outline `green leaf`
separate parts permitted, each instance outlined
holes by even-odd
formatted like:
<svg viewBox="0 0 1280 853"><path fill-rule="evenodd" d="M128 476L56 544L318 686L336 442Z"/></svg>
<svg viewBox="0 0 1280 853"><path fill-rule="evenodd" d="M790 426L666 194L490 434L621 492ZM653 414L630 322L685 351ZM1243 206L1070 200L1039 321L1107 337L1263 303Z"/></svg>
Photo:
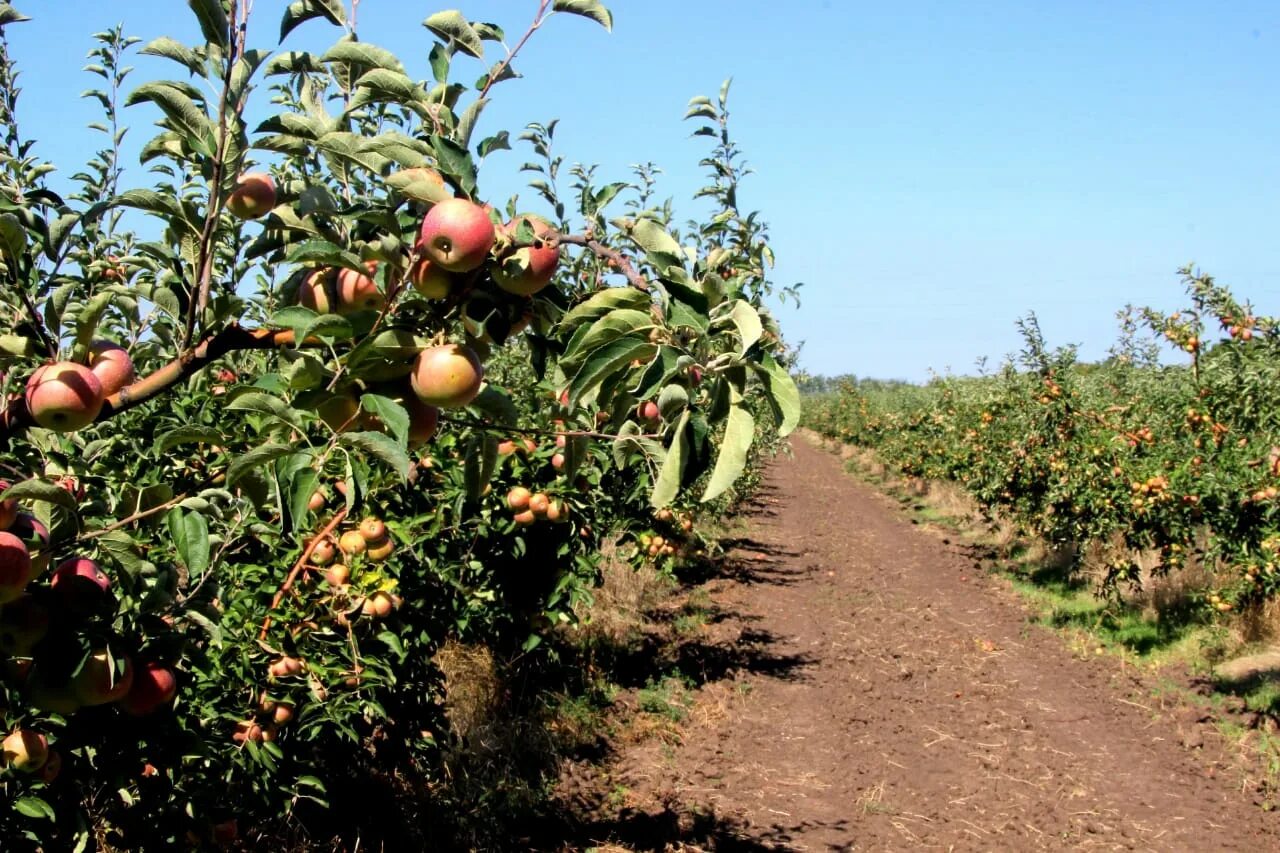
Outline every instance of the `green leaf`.
<svg viewBox="0 0 1280 853"><path fill-rule="evenodd" d="M771 354L766 353L760 365L753 365L764 386L766 397L779 424L779 436L784 437L790 434L799 424L802 406L800 393L793 379Z"/></svg>
<svg viewBox="0 0 1280 853"><path fill-rule="evenodd" d="M731 407L714 470L701 501L709 501L722 494L740 477L745 468L749 451L754 435L754 419L743 403L739 402Z"/></svg>
<svg viewBox="0 0 1280 853"><path fill-rule="evenodd" d="M192 74L203 76L204 67L201 59L192 49L174 39L167 36L162 36L150 42L139 50L139 54L159 56L167 58L182 65Z"/></svg>
<svg viewBox="0 0 1280 853"><path fill-rule="evenodd" d="M647 341L630 338L622 338L592 352L573 378L569 386L570 406L574 407L593 390L622 369L626 369L630 362L637 359L646 360L652 357L657 350L656 346Z"/></svg>
<svg viewBox="0 0 1280 853"><path fill-rule="evenodd" d="M561 360L561 364L566 372L570 372L596 349L620 338L627 337L652 328L654 324L649 312L632 309L619 309L607 314L595 321L584 335L575 339L572 347Z"/></svg>
<svg viewBox="0 0 1280 853"><path fill-rule="evenodd" d="M730 319L737 329L741 340L740 354L745 355L748 349L758 341L763 331L763 327L758 313L749 303L743 300L736 300L729 315Z"/></svg>
<svg viewBox="0 0 1280 853"><path fill-rule="evenodd" d="M201 513L193 512L184 513L181 509L176 508L168 514L167 519L180 559L191 575L201 574L208 569L210 562L210 545L207 521Z"/></svg>
<svg viewBox="0 0 1280 853"><path fill-rule="evenodd" d="M505 425L515 425L519 417L517 408L509 396L504 390L486 382L477 396L469 405L481 412L494 422Z"/></svg>
<svg viewBox="0 0 1280 853"><path fill-rule="evenodd" d="M159 107L174 130L184 135L200 153L213 154L215 134L213 125L207 114L182 88L168 81L158 81L144 84L130 94L125 101L126 106L148 101ZM203 0L191 0L194 4Z"/></svg>
<svg viewBox="0 0 1280 853"><path fill-rule="evenodd" d="M476 167L467 148L461 146L454 140L437 135L430 138L439 167L443 172L456 178L461 189L469 196L476 192Z"/></svg>
<svg viewBox="0 0 1280 853"><path fill-rule="evenodd" d="M12 334L0 334L0 354L23 358L33 357L38 350L38 343L34 339Z"/></svg>
<svg viewBox="0 0 1280 853"><path fill-rule="evenodd" d="M407 171L394 172L385 179L385 183L395 188L398 192L415 201L431 204L450 198L452 194L447 187L442 185L419 173Z"/></svg>
<svg viewBox="0 0 1280 853"><path fill-rule="evenodd" d="M309 511L309 502L319 487L319 477L316 471L310 468L304 468L295 473L290 484L290 496L289 509L295 531L306 531L306 526L305 520Z"/></svg>
<svg viewBox="0 0 1280 853"><path fill-rule="evenodd" d="M651 304L651 298L645 292L629 287L614 287L597 291L584 301L575 306L562 317L557 328L557 335L563 338L569 334L577 327L618 309L647 309Z"/></svg>
<svg viewBox="0 0 1280 853"><path fill-rule="evenodd" d="M27 247L27 233L18 217L10 213L0 214L0 258L5 258L16 261L24 255Z"/></svg>
<svg viewBox="0 0 1280 853"><path fill-rule="evenodd" d="M434 14L423 21L423 26L449 45L465 52L476 58L482 58L484 49L480 35L461 13L455 10L446 10Z"/></svg>
<svg viewBox="0 0 1280 853"><path fill-rule="evenodd" d="M342 0L294 0L286 9L281 22L279 39L281 43L291 31L306 21L322 16L337 27L345 24L345 12Z"/></svg>
<svg viewBox="0 0 1280 853"><path fill-rule="evenodd" d="M361 396L361 407L366 411L374 414L391 433L399 444L403 445L407 444L407 437L410 424L410 418L406 409L401 405L390 398L375 394L367 393Z"/></svg>
<svg viewBox="0 0 1280 853"><path fill-rule="evenodd" d="M437 43L433 45L429 55L429 63L432 69L434 79L441 84L447 84L450 64L450 57L448 51L441 45Z"/></svg>
<svg viewBox="0 0 1280 853"><path fill-rule="evenodd" d="M368 43L343 40L336 44L320 57L321 63L340 62L391 71L403 76L405 75L405 66L394 54L387 50Z"/></svg>
<svg viewBox="0 0 1280 853"><path fill-rule="evenodd" d="M78 313L76 319L76 333L72 356L74 361L84 362L101 318L106 309L110 304L115 294L109 291L97 293Z"/></svg>
<svg viewBox="0 0 1280 853"><path fill-rule="evenodd" d="M24 816L34 818L44 818L54 822L56 816L52 807L43 799L33 796L24 796L14 801L14 809ZM0 15L0 23L4 22Z"/></svg>
<svg viewBox="0 0 1280 853"><path fill-rule="evenodd" d="M689 441L687 430L690 414L687 409L677 422L671 445L667 451L666 456L651 495L651 505L658 509L670 504L678 495L689 450Z"/></svg>
<svg viewBox="0 0 1280 853"><path fill-rule="evenodd" d="M599 0L555 0L552 9L556 12L562 12L586 17L597 22L609 32L612 28L612 14Z"/></svg>
<svg viewBox="0 0 1280 853"><path fill-rule="evenodd" d="M21 22L30 20L30 18L22 14L8 3L0 3L0 27L10 23Z"/></svg>
<svg viewBox="0 0 1280 853"><path fill-rule="evenodd" d="M302 420L298 413L282 400L268 393L252 391L235 396L224 408L229 411L243 411L259 413L274 417L292 426L300 429L303 427Z"/></svg>
<svg viewBox="0 0 1280 853"><path fill-rule="evenodd" d="M460 116L456 132L456 139L464 148L468 146L476 123L482 111L489 102L487 98L480 98L469 104Z"/></svg>
<svg viewBox="0 0 1280 853"><path fill-rule="evenodd" d="M46 480L34 479L28 479L13 484L4 491L5 500L32 501L39 501L54 504L68 509L75 513L77 509L77 503L75 498L67 489Z"/></svg>
<svg viewBox="0 0 1280 853"><path fill-rule="evenodd" d="M270 443L256 448L233 459L228 467L226 477L226 484L230 486L251 471L264 466L277 459L294 452L294 448L288 444Z"/></svg>
<svg viewBox="0 0 1280 853"><path fill-rule="evenodd" d="M689 400L688 391L680 384L670 384L663 388L658 397L657 404L663 418L669 420L689 406Z"/></svg>
<svg viewBox="0 0 1280 853"><path fill-rule="evenodd" d="M376 457L392 468L402 480L407 480L411 464L410 460L404 448L388 436L381 433L362 431L341 434L341 442Z"/></svg>
<svg viewBox="0 0 1280 853"><path fill-rule="evenodd" d="M286 263L301 265L338 265L364 274L368 271L361 262L359 256L334 243L325 240L313 239L300 244L292 249L286 259Z"/></svg>
<svg viewBox="0 0 1280 853"><path fill-rule="evenodd" d="M204 38L208 42L225 49L230 46L229 23L221 0L188 0L188 4L196 16Z"/></svg>
<svg viewBox="0 0 1280 853"><path fill-rule="evenodd" d="M638 399L644 400L650 398L669 382L679 369L680 351L673 347L666 345L661 345L655 356L646 367L635 387L629 392Z"/></svg>
<svg viewBox="0 0 1280 853"><path fill-rule="evenodd" d="M218 430L211 427L195 425L186 425L168 431L161 435L155 447L156 455L162 455L175 446L187 443L220 444L224 438Z"/></svg>
<svg viewBox="0 0 1280 853"><path fill-rule="evenodd" d="M644 218L636 221L629 234L631 238L646 254L653 265L661 272L671 266L683 267L684 259L683 250L663 225L651 219Z"/></svg>

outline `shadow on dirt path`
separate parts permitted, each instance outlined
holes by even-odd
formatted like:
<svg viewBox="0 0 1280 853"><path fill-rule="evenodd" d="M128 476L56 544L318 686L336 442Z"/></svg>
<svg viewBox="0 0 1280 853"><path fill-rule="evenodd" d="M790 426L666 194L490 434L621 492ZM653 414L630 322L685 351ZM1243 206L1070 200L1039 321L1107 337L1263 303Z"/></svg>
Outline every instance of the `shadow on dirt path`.
<svg viewBox="0 0 1280 853"><path fill-rule="evenodd" d="M650 739L618 750L607 779L622 807L589 809L570 820L561 849L580 849L607 841L633 849L717 850L1048 849L1268 850L1280 845L1280 824L1242 793L1221 742L1208 741L1197 751L1182 746L1176 724L1145 702L1143 684L1112 660L1077 659L1052 632L1028 625L1024 611L997 580L980 574L963 551L917 529L886 500L842 472L839 459L796 439L793 458L776 460L751 515L749 534L733 542L729 558L703 578L710 616L676 653L693 695L677 739ZM653 648L633 650L634 683L651 676Z"/></svg>

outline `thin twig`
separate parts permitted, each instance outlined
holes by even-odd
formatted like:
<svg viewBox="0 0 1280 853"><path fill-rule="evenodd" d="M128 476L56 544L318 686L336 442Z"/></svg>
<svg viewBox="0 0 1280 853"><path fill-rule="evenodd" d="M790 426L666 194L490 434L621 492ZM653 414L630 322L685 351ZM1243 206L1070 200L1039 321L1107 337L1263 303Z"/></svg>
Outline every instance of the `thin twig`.
<svg viewBox="0 0 1280 853"><path fill-rule="evenodd" d="M550 0L540 0L539 8L534 20L528 29L503 61L499 63L488 76L485 84L479 94L477 100L483 100L493 85L501 79L503 73L510 65L512 61L536 30L540 28L545 19Z"/></svg>
<svg viewBox="0 0 1280 853"><path fill-rule="evenodd" d="M584 246L590 250L596 255L612 261L631 286L644 292L650 292L650 285L638 272L627 256L605 245L588 234L576 235L568 235L551 232L550 239L561 244Z"/></svg>
<svg viewBox="0 0 1280 853"><path fill-rule="evenodd" d="M347 509L345 508L338 512L320 532L312 538L297 561L292 568L281 586L273 598L268 614L264 621L260 633L260 640L265 640L271 623L271 617L270 612L278 607L298 576L307 564L311 555L320 542L325 540L347 515Z"/></svg>

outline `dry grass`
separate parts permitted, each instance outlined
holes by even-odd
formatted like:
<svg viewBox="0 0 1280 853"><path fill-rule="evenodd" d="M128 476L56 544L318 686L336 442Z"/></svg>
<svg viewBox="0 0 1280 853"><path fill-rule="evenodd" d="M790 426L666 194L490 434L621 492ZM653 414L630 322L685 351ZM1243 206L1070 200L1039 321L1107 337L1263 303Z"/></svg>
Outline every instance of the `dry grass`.
<svg viewBox="0 0 1280 853"><path fill-rule="evenodd" d="M659 573L653 564L646 563L636 570L619 551L619 542L613 541L602 544L602 584L593 593L591 604L580 608L575 614L582 624L574 629L585 639L596 637L606 638L614 642L625 642L639 632L648 621L646 614L671 593L672 581Z"/></svg>
<svg viewBox="0 0 1280 853"><path fill-rule="evenodd" d="M491 730L499 710L502 691L497 665L490 650L483 646L463 644L450 640L438 651L433 660L444 676L445 698L445 713L454 736L462 741L468 741Z"/></svg>

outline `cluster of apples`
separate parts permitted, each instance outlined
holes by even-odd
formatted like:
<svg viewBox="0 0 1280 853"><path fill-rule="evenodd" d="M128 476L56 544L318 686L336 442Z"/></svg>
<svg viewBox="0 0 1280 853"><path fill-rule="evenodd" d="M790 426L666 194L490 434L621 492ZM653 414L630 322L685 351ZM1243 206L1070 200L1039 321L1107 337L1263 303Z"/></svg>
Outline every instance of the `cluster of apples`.
<svg viewBox="0 0 1280 853"><path fill-rule="evenodd" d="M325 580L336 593L350 596L353 610L357 608L365 617L386 618L401 604L400 598L385 590L378 590L366 596L351 596L350 591L352 568L357 558L376 563L385 562L394 552L394 546L384 522L377 517L367 517L356 526L341 533L337 540L327 537L315 545L310 558L311 565L324 571Z"/></svg>
<svg viewBox="0 0 1280 853"><path fill-rule="evenodd" d="M126 349L110 341L95 341L89 349L86 365L70 361L61 361L43 365L35 370L29 378L25 390L25 403L32 420L41 427L59 432L72 432L83 428L96 420L106 399L133 382L135 369Z"/></svg>
<svg viewBox="0 0 1280 853"><path fill-rule="evenodd" d="M513 521L519 526L530 526L540 519L556 523L568 521L570 513L569 506L559 498L552 498L541 492L536 493L523 486L516 486L509 491L506 500L506 505L513 513Z"/></svg>
<svg viewBox="0 0 1280 853"><path fill-rule="evenodd" d="M296 707L291 701L273 699L265 691L260 698L257 710L252 718L237 722L232 741L238 744L249 742L259 743L272 742L277 738L280 729L292 721L295 717ZM301 664L297 659L287 658L281 660L288 660L298 664L297 672L301 672Z"/></svg>

